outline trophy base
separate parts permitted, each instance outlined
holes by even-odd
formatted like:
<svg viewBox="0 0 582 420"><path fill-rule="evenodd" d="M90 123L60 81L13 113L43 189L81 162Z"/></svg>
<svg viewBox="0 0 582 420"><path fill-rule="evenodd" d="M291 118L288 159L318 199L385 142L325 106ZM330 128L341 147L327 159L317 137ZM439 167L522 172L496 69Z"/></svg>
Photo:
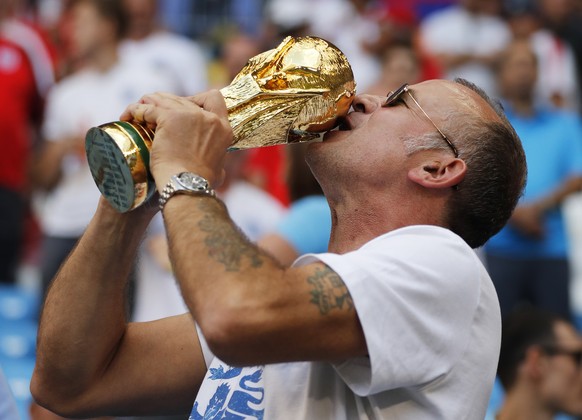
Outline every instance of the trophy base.
<svg viewBox="0 0 582 420"><path fill-rule="evenodd" d="M88 162L94 180L101 193L118 212L127 212L142 204L154 195L156 189L154 181L148 174L146 169L149 164L149 150L151 146L150 136L143 128L130 123L118 121L91 128L87 133L85 143Z"/></svg>

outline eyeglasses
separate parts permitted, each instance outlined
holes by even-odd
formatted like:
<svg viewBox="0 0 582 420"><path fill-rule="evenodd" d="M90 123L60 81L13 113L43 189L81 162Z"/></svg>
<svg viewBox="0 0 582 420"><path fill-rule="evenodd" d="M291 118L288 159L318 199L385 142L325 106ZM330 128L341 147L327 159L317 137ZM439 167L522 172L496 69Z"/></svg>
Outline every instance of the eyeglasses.
<svg viewBox="0 0 582 420"><path fill-rule="evenodd" d="M438 127L420 105L414 97L411 92L408 84L405 84L388 95L386 100L382 106L385 107L390 107L396 105L399 100L406 91L412 100L418 107L421 111L433 125L442 137L453 152L456 158L459 156L457 149L452 143Z"/></svg>
<svg viewBox="0 0 582 420"><path fill-rule="evenodd" d="M582 350L570 350L562 349L558 347L554 346L543 346L542 348L544 352L548 355L552 356L557 355L567 355L572 357L575 361L578 367L582 367Z"/></svg>

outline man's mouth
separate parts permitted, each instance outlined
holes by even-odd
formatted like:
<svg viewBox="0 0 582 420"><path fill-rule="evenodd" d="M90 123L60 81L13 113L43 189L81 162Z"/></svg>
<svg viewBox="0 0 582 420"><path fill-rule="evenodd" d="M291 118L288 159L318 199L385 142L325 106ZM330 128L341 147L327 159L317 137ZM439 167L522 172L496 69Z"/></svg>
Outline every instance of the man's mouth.
<svg viewBox="0 0 582 420"><path fill-rule="evenodd" d="M337 130L340 131L347 131L351 130L351 125L348 119L344 117L339 119L339 123L337 127Z"/></svg>
<svg viewBox="0 0 582 420"><path fill-rule="evenodd" d="M352 128L350 123L347 117L339 117L337 121L337 125L327 133L325 134L329 134L340 131L350 131ZM324 140L325 138L327 136L324 136Z"/></svg>

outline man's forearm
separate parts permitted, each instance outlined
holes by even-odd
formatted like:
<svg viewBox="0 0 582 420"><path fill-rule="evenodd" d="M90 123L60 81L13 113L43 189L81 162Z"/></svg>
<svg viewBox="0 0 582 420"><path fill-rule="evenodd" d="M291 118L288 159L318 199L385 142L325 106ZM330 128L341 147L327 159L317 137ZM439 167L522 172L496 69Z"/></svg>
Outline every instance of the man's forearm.
<svg viewBox="0 0 582 420"><path fill-rule="evenodd" d="M562 204L564 200L572 194L578 192L582 191L582 177L571 177L556 189L536 203L542 212L546 212L556 208Z"/></svg>
<svg viewBox="0 0 582 420"><path fill-rule="evenodd" d="M217 200L207 197L183 197L177 196L169 202L164 212L165 224L169 238L170 252L173 268L182 288L184 296L195 316L200 307L211 301L216 302L224 292L236 289L238 284L243 291L249 285L240 279L245 279L245 272L257 273L257 269L265 265L275 268L278 264L261 251L245 237L230 219L224 205Z"/></svg>
<svg viewBox="0 0 582 420"><path fill-rule="evenodd" d="M51 398L46 392L54 392L61 397L70 393L81 392L95 380L109 362L125 331L126 315L125 289L139 243L147 224L147 218L138 219L125 215L116 214L114 210L102 203L99 210L74 250L57 275L47 295L39 328L37 350L37 364L32 386L34 391L41 391L41 397Z"/></svg>
<svg viewBox="0 0 582 420"><path fill-rule="evenodd" d="M239 317L241 312L245 313L249 306L263 299L268 301L268 296L273 292L272 284L277 284L277 278L282 276L284 272L283 267L247 239L233 223L222 203L210 197L196 197L176 196L169 201L164 210L164 218L169 240L171 260L175 275L180 284L184 298L195 319L210 342L214 333L218 333L235 318Z"/></svg>

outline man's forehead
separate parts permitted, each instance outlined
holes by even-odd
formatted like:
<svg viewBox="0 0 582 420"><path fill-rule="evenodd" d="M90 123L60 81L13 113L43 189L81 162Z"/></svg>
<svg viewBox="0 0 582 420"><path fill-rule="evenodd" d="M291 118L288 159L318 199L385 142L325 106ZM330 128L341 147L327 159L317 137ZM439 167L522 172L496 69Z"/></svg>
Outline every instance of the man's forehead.
<svg viewBox="0 0 582 420"><path fill-rule="evenodd" d="M493 119L498 119L498 115L486 100L481 97L477 92L468 87L456 82L445 80L429 80L410 87L420 95L422 103L429 103L434 106L440 111L455 111L468 114L473 114L482 117Z"/></svg>
<svg viewBox="0 0 582 420"><path fill-rule="evenodd" d="M555 324L554 331L558 342L563 344L567 344L574 345L578 347L582 348L582 338L575 328L568 323L560 321Z"/></svg>

